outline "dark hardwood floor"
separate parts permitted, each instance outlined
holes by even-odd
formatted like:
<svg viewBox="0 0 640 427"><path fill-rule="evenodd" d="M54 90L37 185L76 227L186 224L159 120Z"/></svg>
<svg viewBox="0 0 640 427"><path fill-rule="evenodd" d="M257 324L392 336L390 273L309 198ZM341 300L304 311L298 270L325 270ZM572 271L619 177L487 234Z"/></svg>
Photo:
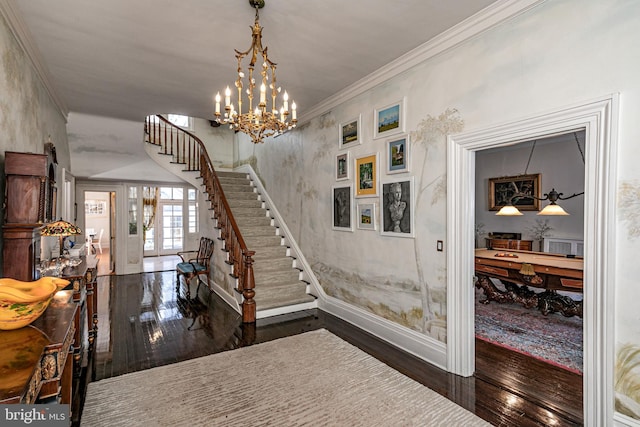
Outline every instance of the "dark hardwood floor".
<svg viewBox="0 0 640 427"><path fill-rule="evenodd" d="M196 303L184 300L184 289L178 294L175 284L175 272L170 272L98 277L98 297L99 329L92 361L87 367L79 392L83 396L86 383L110 377L259 343L322 328L326 329L417 381L441 394L496 426L569 426L582 425L582 376L476 339L476 375L464 378L448 373L398 349L352 325L320 310L312 310L260 320L254 325L242 325L240 316L206 288L201 288Z"/></svg>

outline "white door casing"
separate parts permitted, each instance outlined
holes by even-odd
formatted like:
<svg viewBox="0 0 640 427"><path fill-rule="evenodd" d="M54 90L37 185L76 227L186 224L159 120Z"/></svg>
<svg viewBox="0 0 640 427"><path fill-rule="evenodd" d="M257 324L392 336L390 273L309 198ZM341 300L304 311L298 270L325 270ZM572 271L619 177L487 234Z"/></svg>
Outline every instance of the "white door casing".
<svg viewBox="0 0 640 427"><path fill-rule="evenodd" d="M462 376L472 376L475 368L474 315L474 215L468 213L475 212L475 151L511 145L529 140L581 130L585 130L585 224L583 345L584 349L584 425L613 425L614 314L615 260L615 225L616 165L619 95L613 94L601 98L572 105L531 117L474 131L448 136L447 199L447 237L449 242L447 256L447 366L449 371Z"/></svg>

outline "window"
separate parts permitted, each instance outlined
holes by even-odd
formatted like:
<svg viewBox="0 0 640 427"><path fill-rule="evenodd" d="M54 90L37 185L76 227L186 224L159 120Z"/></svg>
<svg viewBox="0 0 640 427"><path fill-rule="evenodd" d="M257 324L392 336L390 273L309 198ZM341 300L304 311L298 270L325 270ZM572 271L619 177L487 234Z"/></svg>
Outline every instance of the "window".
<svg viewBox="0 0 640 427"><path fill-rule="evenodd" d="M160 200L183 200L183 195L184 189L180 187L160 187Z"/></svg>
<svg viewBox="0 0 640 427"><path fill-rule="evenodd" d="M194 189L188 189L188 233L198 233L198 212L197 191Z"/></svg>
<svg viewBox="0 0 640 427"><path fill-rule="evenodd" d="M104 215L106 212L106 202L99 200L85 200L85 214L90 215Z"/></svg>
<svg viewBox="0 0 640 427"><path fill-rule="evenodd" d="M174 125L184 129L193 130L193 122L191 117L183 115L173 114L164 115L168 121ZM150 119L152 123L156 123L160 122L156 115L150 115Z"/></svg>
<svg viewBox="0 0 640 427"><path fill-rule="evenodd" d="M129 187L128 192L128 213L129 235L137 235L138 231L137 224L137 187Z"/></svg>

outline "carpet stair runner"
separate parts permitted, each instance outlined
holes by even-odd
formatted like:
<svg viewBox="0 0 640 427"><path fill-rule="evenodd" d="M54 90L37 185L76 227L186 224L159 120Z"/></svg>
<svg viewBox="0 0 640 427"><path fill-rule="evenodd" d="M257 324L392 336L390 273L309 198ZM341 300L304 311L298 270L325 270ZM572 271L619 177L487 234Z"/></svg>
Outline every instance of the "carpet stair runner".
<svg viewBox="0 0 640 427"><path fill-rule="evenodd" d="M230 172L217 172L220 181L225 195L237 224L249 250L255 251L254 261L255 297L257 311L311 302L315 300L314 296L307 294L307 284L300 279L300 271L294 267L294 259L287 255L287 247L283 245L283 237L277 234L279 229L272 225L272 221L246 173Z"/></svg>

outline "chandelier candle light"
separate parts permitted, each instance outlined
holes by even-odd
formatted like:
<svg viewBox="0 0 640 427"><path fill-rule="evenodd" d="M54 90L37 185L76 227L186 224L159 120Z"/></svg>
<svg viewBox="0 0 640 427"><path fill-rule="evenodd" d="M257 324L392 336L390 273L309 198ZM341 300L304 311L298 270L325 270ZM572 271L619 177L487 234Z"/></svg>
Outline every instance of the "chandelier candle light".
<svg viewBox="0 0 640 427"><path fill-rule="evenodd" d="M229 124L231 129L248 134L254 143L263 142L263 138L278 135L294 127L297 122L296 104L292 101L289 111L289 96L285 90L282 96L282 105L278 108L276 101L281 88L276 86L276 64L268 58L267 47L262 47L262 28L259 23L259 9L265 6L264 0L249 0L250 5L255 8L255 22L252 28L252 43L250 48L243 52L235 50L238 63L238 76L235 84L238 96L238 107L237 112L231 100L231 90L228 86L224 93L224 114L221 113L221 96L219 92L215 95L215 112L216 120L222 124ZM254 107L254 93L257 87L254 75L255 65L259 56L263 57L260 71L261 83L259 87L258 101ZM251 60L248 65L248 77L246 81L246 96L247 110L243 112L243 89L245 85L245 73L242 66L242 60L251 52ZM271 100L269 109L267 105L267 92Z"/></svg>

